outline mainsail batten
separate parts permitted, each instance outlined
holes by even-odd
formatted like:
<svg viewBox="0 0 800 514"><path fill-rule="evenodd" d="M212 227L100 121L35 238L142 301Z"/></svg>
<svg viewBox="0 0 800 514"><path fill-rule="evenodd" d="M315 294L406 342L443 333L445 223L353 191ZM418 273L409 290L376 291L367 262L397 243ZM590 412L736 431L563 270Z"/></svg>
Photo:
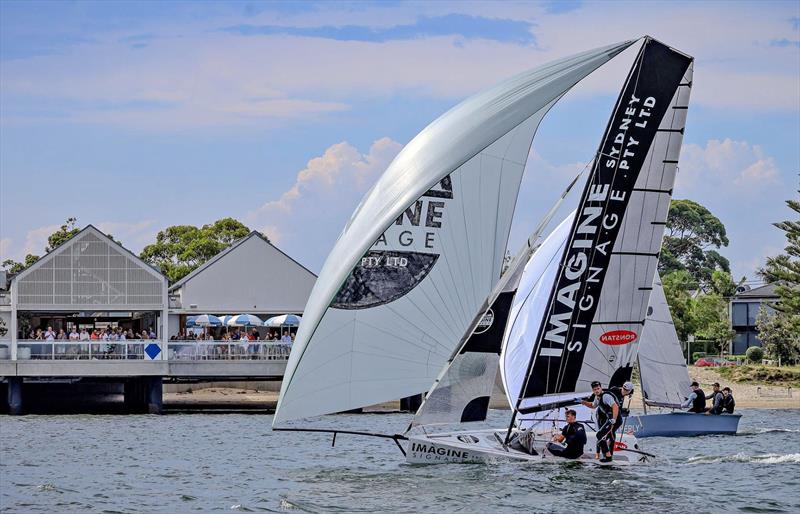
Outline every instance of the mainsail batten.
<svg viewBox="0 0 800 514"><path fill-rule="evenodd" d="M617 103L599 151L601 155L589 179L561 261L561 267L542 317L529 328L536 336L522 390L516 401L516 412L532 412L570 403L570 398L589 391L591 381L598 380L606 384L620 384L630 377L657 263L684 126L686 109L673 109L688 104L688 93L680 85L691 81L691 58L677 52L654 40L646 39Z"/></svg>
<svg viewBox="0 0 800 514"><path fill-rule="evenodd" d="M498 278L517 192L533 134L550 105L574 84L633 43L627 42L567 58L514 78L468 100L434 122L406 146L360 204L328 258L311 294L286 372L274 423L359 407L424 391L449 357L482 302Z"/></svg>

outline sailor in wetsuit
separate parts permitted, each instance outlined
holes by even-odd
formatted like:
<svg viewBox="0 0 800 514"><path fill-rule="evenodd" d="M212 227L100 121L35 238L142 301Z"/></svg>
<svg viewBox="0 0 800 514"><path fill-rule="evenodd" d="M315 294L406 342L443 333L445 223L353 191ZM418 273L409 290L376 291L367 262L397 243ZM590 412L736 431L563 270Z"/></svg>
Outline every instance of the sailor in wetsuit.
<svg viewBox="0 0 800 514"><path fill-rule="evenodd" d="M712 405L710 408L706 408L706 414L717 415L722 414L723 410L722 404L724 399L724 396L720 389L720 383L713 383L713 393L705 397L706 400L712 399Z"/></svg>
<svg viewBox="0 0 800 514"><path fill-rule="evenodd" d="M733 396L732 391L728 386L722 389L723 398L722 403L722 412L730 414L733 414L735 409L735 401Z"/></svg>
<svg viewBox="0 0 800 514"><path fill-rule="evenodd" d="M593 392L591 396L583 400L582 404L596 409L597 436L597 457L602 462L608 462L612 460L615 443L616 431L622 423L622 418L621 414L624 397L633 394L634 388L632 382L625 382L622 388L614 387L603 389L600 383L596 381L591 384Z"/></svg>
<svg viewBox="0 0 800 514"><path fill-rule="evenodd" d="M681 405L681 407L691 407L688 412L697 413L705 413L706 399L705 394L696 381L691 383L692 392Z"/></svg>
<svg viewBox="0 0 800 514"><path fill-rule="evenodd" d="M554 436L553 442L548 443L547 450L555 456L571 459L576 459L582 456L587 440L585 430L582 424L576 421L576 411L569 408L566 412L566 419L567 423L563 428L561 434Z"/></svg>

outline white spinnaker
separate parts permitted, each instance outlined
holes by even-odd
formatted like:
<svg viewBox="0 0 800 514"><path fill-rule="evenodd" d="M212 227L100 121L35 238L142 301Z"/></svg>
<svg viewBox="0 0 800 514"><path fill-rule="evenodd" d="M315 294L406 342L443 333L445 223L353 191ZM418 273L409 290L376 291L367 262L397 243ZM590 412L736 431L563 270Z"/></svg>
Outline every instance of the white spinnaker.
<svg viewBox="0 0 800 514"><path fill-rule="evenodd" d="M426 395L422 404L415 414L410 427L424 425L485 421L495 383L505 330L511 306L524 270L533 254L541 247L540 237L581 175L579 174L568 186L553 206L543 218L518 252L473 320L467 332L462 338L463 342L444 367Z"/></svg>
<svg viewBox="0 0 800 514"><path fill-rule="evenodd" d="M523 272L510 313L503 344L500 369L502 382L509 403L513 408L522 390L533 347L547 302L550 290L553 286L561 257L575 213L574 212L559 224L557 228L549 235L528 262Z"/></svg>
<svg viewBox="0 0 800 514"><path fill-rule="evenodd" d="M647 403L679 407L690 388L691 381L666 298L660 278L656 274L650 299L650 306L640 341L638 358L642 392Z"/></svg>
<svg viewBox="0 0 800 514"><path fill-rule="evenodd" d="M364 198L329 255L310 296L284 378L274 425L290 420L356 408L425 391L450 356L477 310L498 278L520 180L535 129L552 104L580 80L634 43L630 41L565 58L519 75L469 99L434 121L406 146ZM403 233L392 229L395 220L447 177L453 193L435 219L441 224L430 247L426 232L413 239L396 240L403 247L387 246L387 250L414 251L435 257L420 282L402 296L369 308L330 308L333 301L384 233L400 238Z"/></svg>

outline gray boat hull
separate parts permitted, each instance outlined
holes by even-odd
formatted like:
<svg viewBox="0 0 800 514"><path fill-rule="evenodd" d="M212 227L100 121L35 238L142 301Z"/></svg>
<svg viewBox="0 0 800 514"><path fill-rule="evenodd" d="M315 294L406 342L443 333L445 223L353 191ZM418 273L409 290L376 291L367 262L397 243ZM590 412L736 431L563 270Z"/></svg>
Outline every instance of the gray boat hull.
<svg viewBox="0 0 800 514"><path fill-rule="evenodd" d="M632 429L632 433L638 438L653 437L684 437L715 434L736 434L741 414L708 415L683 412L671 412L673 413L638 415L630 416L627 421L626 432Z"/></svg>

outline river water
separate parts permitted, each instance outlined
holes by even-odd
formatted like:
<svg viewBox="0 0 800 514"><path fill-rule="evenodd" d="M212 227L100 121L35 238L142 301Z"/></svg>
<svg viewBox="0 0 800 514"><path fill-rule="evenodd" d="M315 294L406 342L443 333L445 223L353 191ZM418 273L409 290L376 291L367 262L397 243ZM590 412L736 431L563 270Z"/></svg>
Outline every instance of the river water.
<svg viewBox="0 0 800 514"><path fill-rule="evenodd" d="M543 512L800 512L800 411L745 410L738 435L674 439L654 438L641 441L646 450L664 457L659 464L608 469L574 463L530 464L523 463L407 465L391 440L340 435L333 449L330 435L270 431L271 416L182 414L159 416L103 416L93 415L0 417L0 511L5 512L83 512L289 511L516 512L521 510ZM409 422L406 414L344 415L324 418L315 424L347 429L392 432ZM494 427L506 424L508 412L491 411Z"/></svg>

